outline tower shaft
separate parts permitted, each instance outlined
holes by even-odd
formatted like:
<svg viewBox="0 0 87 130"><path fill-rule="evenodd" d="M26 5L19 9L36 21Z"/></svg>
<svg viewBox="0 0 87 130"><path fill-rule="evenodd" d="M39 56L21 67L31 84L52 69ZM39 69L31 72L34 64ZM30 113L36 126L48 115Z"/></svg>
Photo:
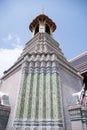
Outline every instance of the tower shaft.
<svg viewBox="0 0 87 130"><path fill-rule="evenodd" d="M44 128L47 129L56 129L63 130L62 112L61 101L62 101L61 96L61 90L59 74L58 69L58 64L56 60L55 59L55 54L41 54L39 55L35 55L27 56L27 58L24 62L23 66L22 67L22 76L21 80L20 89L19 95L17 108L16 115L14 123L14 128L17 130L19 129L22 130L22 128L25 130L29 128L30 129L36 129L34 128L38 129L36 130ZM35 62L35 57L38 60L36 61ZM32 57L34 57L34 61L33 59ZM28 60L31 59L31 61ZM50 56L50 61L49 59ZM54 60L53 58L54 56Z"/></svg>

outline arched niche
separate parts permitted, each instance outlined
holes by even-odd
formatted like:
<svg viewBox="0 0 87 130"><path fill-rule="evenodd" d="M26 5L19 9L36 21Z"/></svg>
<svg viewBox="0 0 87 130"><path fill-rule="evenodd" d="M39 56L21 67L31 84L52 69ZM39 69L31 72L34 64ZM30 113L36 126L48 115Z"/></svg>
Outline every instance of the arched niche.
<svg viewBox="0 0 87 130"><path fill-rule="evenodd" d="M49 34L50 34L50 28L47 23L45 26L45 32Z"/></svg>
<svg viewBox="0 0 87 130"><path fill-rule="evenodd" d="M34 35L38 33L39 31L39 24L36 25L36 26Z"/></svg>

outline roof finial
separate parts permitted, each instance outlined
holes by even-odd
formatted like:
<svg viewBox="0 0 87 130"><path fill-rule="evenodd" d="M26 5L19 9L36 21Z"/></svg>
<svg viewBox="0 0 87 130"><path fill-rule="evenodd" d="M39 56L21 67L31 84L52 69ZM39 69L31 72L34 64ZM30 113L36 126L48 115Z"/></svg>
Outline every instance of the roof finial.
<svg viewBox="0 0 87 130"><path fill-rule="evenodd" d="M42 5L42 14L44 14L44 5Z"/></svg>

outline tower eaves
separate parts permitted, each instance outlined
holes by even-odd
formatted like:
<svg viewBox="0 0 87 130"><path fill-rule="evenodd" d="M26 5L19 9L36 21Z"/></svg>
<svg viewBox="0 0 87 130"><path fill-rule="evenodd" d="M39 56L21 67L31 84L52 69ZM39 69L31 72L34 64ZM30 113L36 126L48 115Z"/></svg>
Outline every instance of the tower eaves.
<svg viewBox="0 0 87 130"><path fill-rule="evenodd" d="M32 33L33 31L33 36L38 32L46 32L51 35L52 33L53 32L54 32L56 28L56 24L47 16L43 14L41 14L38 16L30 23L29 28L31 31Z"/></svg>

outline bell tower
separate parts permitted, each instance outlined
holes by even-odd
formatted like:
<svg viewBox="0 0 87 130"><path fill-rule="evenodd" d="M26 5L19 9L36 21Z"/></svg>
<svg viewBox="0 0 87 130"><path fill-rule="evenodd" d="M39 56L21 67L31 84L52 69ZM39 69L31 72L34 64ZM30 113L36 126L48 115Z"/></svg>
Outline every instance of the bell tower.
<svg viewBox="0 0 87 130"><path fill-rule="evenodd" d="M22 53L20 58L17 60L23 60L22 65L22 71L20 87L18 98L17 108L16 111L15 118L13 126L13 130L52 130L50 129L57 130L64 130L63 113L61 93L61 87L59 71L59 65L57 57L58 54L63 59L65 60L62 53L58 43L54 41L51 34L55 31L56 27L55 23L47 16L43 14L42 14L38 16L30 23L30 24L29 28L33 34L33 38L27 43Z"/></svg>
<svg viewBox="0 0 87 130"><path fill-rule="evenodd" d="M54 32L56 28L56 26L54 22L47 16L43 14L42 14L38 16L32 21L32 22L29 27L29 28L31 31L34 37L38 32L41 33L47 33L51 36L52 36L52 32Z"/></svg>

